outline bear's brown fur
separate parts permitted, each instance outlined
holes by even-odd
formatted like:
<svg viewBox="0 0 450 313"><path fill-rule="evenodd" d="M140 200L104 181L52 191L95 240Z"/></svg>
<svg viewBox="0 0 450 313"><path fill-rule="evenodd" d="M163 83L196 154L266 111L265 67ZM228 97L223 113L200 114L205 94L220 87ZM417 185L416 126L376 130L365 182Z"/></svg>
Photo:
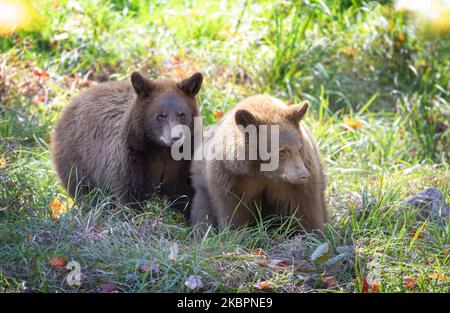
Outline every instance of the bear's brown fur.
<svg viewBox="0 0 450 313"><path fill-rule="evenodd" d="M277 215L286 217L295 214L302 222L303 227L309 231L322 231L327 218L327 211L324 200L325 179L319 153L315 141L301 121L308 108L307 102L296 106L288 106L278 99L265 95L256 95L243 100L220 121L215 135L204 143L206 150L218 146L226 138L224 153L237 149L238 146L244 145L248 148L249 140L241 129L236 125L279 125L279 142L280 160L278 168L271 172L260 172L261 159L248 160L248 154L245 160L207 160L192 161L191 172L192 183L195 190L191 213L191 222L212 224L222 229L227 226L239 226L254 221L258 216L254 204L261 204L262 217Z"/></svg>
<svg viewBox="0 0 450 313"><path fill-rule="evenodd" d="M179 82L165 79L150 80L135 71L128 81L102 83L83 92L66 107L57 123L52 139L52 158L57 172L63 184L72 196L76 194L85 194L94 186L108 190L124 204L135 204L153 195L162 194L170 197L189 196L193 193L189 183L190 160L175 161L171 156L171 145L181 138L171 135L172 128L177 124L183 124L193 128L193 118L199 115L199 108L195 97L202 85L202 75L197 73L186 79Z"/></svg>

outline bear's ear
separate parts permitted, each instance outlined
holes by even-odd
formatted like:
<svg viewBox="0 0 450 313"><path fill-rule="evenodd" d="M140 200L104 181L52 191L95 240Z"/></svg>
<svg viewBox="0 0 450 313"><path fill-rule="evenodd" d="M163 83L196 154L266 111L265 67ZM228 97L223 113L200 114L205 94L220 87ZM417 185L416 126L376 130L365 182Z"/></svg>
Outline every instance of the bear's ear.
<svg viewBox="0 0 450 313"><path fill-rule="evenodd" d="M138 72L133 72L131 76L131 82L134 89L137 95L142 96L148 96L154 88L152 82L147 79L142 75Z"/></svg>
<svg viewBox="0 0 450 313"><path fill-rule="evenodd" d="M297 125L300 121L305 115L307 111L309 106L309 102L305 101L301 103L288 108L287 117L288 120Z"/></svg>
<svg viewBox="0 0 450 313"><path fill-rule="evenodd" d="M179 82L177 85L186 95L193 97L198 93L201 87L203 79L203 77L201 73L197 72L190 77Z"/></svg>
<svg viewBox="0 0 450 313"><path fill-rule="evenodd" d="M235 111L235 121L237 125L242 125L244 128L248 126L249 125L255 125L255 127L258 123L258 122L255 116L250 112L246 110L242 109Z"/></svg>

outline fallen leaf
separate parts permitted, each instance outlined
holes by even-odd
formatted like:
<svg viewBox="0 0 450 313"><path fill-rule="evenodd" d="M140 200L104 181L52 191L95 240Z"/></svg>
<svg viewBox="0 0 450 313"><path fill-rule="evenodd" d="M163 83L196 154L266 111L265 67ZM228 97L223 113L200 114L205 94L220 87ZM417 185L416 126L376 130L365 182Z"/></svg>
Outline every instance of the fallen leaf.
<svg viewBox="0 0 450 313"><path fill-rule="evenodd" d="M6 158L2 156L0 158L0 167L6 167L7 162L6 164Z"/></svg>
<svg viewBox="0 0 450 313"><path fill-rule="evenodd" d="M47 78L49 77L49 73L47 71L36 68L33 70L33 74L38 77L41 78Z"/></svg>
<svg viewBox="0 0 450 313"><path fill-rule="evenodd" d="M270 262L270 264L276 267L283 268L290 268L291 266L291 265L287 260L283 259L271 259Z"/></svg>
<svg viewBox="0 0 450 313"><path fill-rule="evenodd" d="M66 265L66 261L64 258L60 257L52 257L49 261L49 265L54 269L58 270L65 269Z"/></svg>
<svg viewBox="0 0 450 313"><path fill-rule="evenodd" d="M316 264L320 264L326 262L329 258L330 257L329 252L329 247L328 243L324 243L316 248L316 249L312 254L311 256L311 260Z"/></svg>
<svg viewBox="0 0 450 313"><path fill-rule="evenodd" d="M418 230L416 231L412 231L408 232L407 236L412 238L416 237L419 239L422 239L423 237L423 232L422 230Z"/></svg>
<svg viewBox="0 0 450 313"><path fill-rule="evenodd" d="M171 59L171 63L174 65L178 65L181 64L181 58L180 56L176 56Z"/></svg>
<svg viewBox="0 0 450 313"><path fill-rule="evenodd" d="M346 126L353 129L359 129L363 127L365 123L362 120L358 119L353 119L348 117L344 117L343 121Z"/></svg>
<svg viewBox="0 0 450 313"><path fill-rule="evenodd" d="M266 254L264 250L260 248L258 248L254 250L251 253L251 255L258 256L266 256Z"/></svg>
<svg viewBox="0 0 450 313"><path fill-rule="evenodd" d="M367 281L367 277L364 277L360 280L362 281L356 280L357 284L361 286L361 293L368 293L369 286Z"/></svg>
<svg viewBox="0 0 450 313"><path fill-rule="evenodd" d="M261 290L264 289L266 289L272 285L272 278L271 278L267 280L263 280L257 281L259 282L255 284L254 287Z"/></svg>
<svg viewBox="0 0 450 313"><path fill-rule="evenodd" d="M33 104L43 103L45 101L45 97L43 96L37 96L33 98L32 101Z"/></svg>
<svg viewBox="0 0 450 313"><path fill-rule="evenodd" d="M379 293L379 287L377 282L373 282L370 284L370 288L373 293Z"/></svg>
<svg viewBox="0 0 450 313"><path fill-rule="evenodd" d="M66 203L62 203L59 199L55 197L51 201L48 206L49 209L52 215L52 219L58 220L63 213L67 212L68 208L72 206L73 206L73 201L70 197Z"/></svg>
<svg viewBox="0 0 450 313"><path fill-rule="evenodd" d="M427 276L429 277L429 278L434 280L438 280L438 281L450 284L450 279L445 277L444 274L440 274L434 273Z"/></svg>
<svg viewBox="0 0 450 313"><path fill-rule="evenodd" d="M408 278L404 279L403 284L403 285L409 289L412 289L416 287L416 282L418 281L419 277L418 275L414 275L412 278Z"/></svg>
<svg viewBox="0 0 450 313"><path fill-rule="evenodd" d="M178 254L178 245L176 242L172 244L170 248L170 253L169 251L168 259L169 261L173 261L177 258Z"/></svg>
<svg viewBox="0 0 450 313"><path fill-rule="evenodd" d="M324 280L323 281L327 286L328 287L332 287L337 285L337 282L335 278L333 277L326 277L322 279Z"/></svg>
<svg viewBox="0 0 450 313"><path fill-rule="evenodd" d="M112 283L108 283L106 284L102 284L99 289L100 289L101 294L102 293L111 293L115 291L116 291L116 285Z"/></svg>
<svg viewBox="0 0 450 313"><path fill-rule="evenodd" d="M188 277L188 278L185 282L185 286L192 290L196 289L200 289L204 287L202 280L201 281L201 276L197 275L192 275Z"/></svg>

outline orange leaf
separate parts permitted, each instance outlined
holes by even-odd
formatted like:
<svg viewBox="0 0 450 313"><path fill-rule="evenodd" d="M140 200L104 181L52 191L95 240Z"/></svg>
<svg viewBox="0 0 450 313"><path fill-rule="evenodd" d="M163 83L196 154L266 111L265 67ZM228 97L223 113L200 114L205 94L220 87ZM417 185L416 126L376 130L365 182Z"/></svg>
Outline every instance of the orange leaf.
<svg viewBox="0 0 450 313"><path fill-rule="evenodd" d="M379 288L378 283L374 282L372 282L370 286L371 291L375 293L379 293Z"/></svg>
<svg viewBox="0 0 450 313"><path fill-rule="evenodd" d="M423 231L421 230L417 230L419 231L411 231L407 233L408 237L412 237L413 238L417 236L418 239L422 239L423 237Z"/></svg>
<svg viewBox="0 0 450 313"><path fill-rule="evenodd" d="M66 260L61 257L54 257L50 259L49 264L53 269L58 269L56 270L64 269L66 265Z"/></svg>
<svg viewBox="0 0 450 313"><path fill-rule="evenodd" d="M416 282L418 281L419 277L418 275L414 275L412 278L408 278L404 279L403 284L403 285L409 289L412 289L416 287Z"/></svg>
<svg viewBox="0 0 450 313"><path fill-rule="evenodd" d="M220 110L216 110L215 114L218 119L221 119L223 115L223 112Z"/></svg>
<svg viewBox="0 0 450 313"><path fill-rule="evenodd" d="M32 103L35 104L41 103L45 101L45 97L43 96L37 96L32 99Z"/></svg>
<svg viewBox="0 0 450 313"><path fill-rule="evenodd" d="M272 277L271 279L259 281L258 283L254 285L255 287L256 288L261 290L263 289L267 289L271 284L272 286Z"/></svg>
<svg viewBox="0 0 450 313"><path fill-rule="evenodd" d="M36 68L33 70L33 74L38 77L41 78L47 78L49 77L49 73L47 71Z"/></svg>
<svg viewBox="0 0 450 313"><path fill-rule="evenodd" d="M174 65L179 65L181 62L181 57L177 56L176 56L171 59L171 63Z"/></svg>

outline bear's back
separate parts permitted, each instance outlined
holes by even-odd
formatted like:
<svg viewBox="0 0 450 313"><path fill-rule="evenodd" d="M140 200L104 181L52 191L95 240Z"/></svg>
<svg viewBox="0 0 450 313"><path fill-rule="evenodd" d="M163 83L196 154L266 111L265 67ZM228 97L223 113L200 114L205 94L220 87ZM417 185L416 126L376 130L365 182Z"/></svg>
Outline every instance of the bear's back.
<svg viewBox="0 0 450 313"><path fill-rule="evenodd" d="M52 141L52 147L54 158L54 162L63 182L67 182L73 174L68 171L76 161L78 168L82 170L83 174L88 176L99 184L103 185L114 181L114 177L110 177L111 170L117 167L124 157L122 145L123 139L123 127L130 106L135 96L131 84L127 82L109 82L99 84L84 91L72 100L62 113L56 126Z"/></svg>

